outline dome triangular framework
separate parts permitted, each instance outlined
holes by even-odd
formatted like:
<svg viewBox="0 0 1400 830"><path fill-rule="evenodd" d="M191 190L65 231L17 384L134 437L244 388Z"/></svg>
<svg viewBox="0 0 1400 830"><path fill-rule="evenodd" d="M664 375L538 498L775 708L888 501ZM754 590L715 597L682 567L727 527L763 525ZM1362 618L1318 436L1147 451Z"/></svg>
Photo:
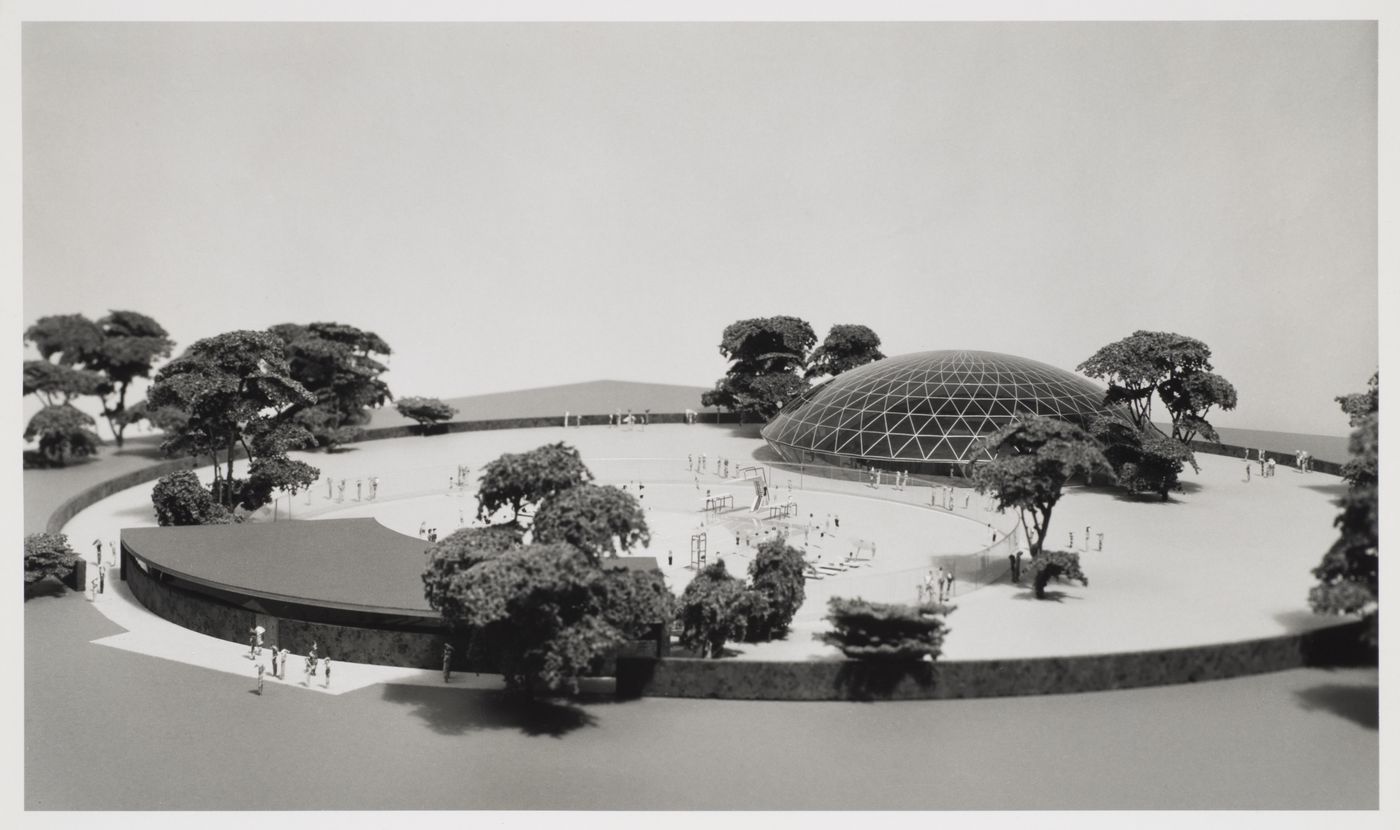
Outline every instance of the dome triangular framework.
<svg viewBox="0 0 1400 830"><path fill-rule="evenodd" d="M877 463L882 461L956 463L973 460L978 453L976 439L996 431L1020 414L1035 413L1085 425L1089 417L1105 410L1103 389L1075 374L1032 360L998 353L974 351L930 351L889 358L857 368L809 390L785 407L761 433L786 458L785 448Z"/></svg>

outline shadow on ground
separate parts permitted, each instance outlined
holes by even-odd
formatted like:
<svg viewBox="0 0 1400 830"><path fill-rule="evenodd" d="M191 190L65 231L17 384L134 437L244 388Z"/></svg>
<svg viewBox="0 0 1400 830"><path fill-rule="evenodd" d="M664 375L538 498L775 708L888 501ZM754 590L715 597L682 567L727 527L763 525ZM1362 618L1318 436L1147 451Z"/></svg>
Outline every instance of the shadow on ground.
<svg viewBox="0 0 1400 830"><path fill-rule="evenodd" d="M33 583L25 583L24 598L26 602L32 599L61 597L67 594L69 589L57 579L52 577L46 577Z"/></svg>
<svg viewBox="0 0 1400 830"><path fill-rule="evenodd" d="M1048 589L1045 591L1043 597L1037 598L1032 589L1027 589L1013 595L1013 598L1019 600L1046 601L1060 603L1067 599L1079 601L1082 597L1074 596L1058 590Z"/></svg>
<svg viewBox="0 0 1400 830"><path fill-rule="evenodd" d="M1295 692L1301 706L1308 711L1320 709L1325 710L1370 730L1378 731L1379 691L1377 685L1350 685L1329 683L1315 686Z"/></svg>
<svg viewBox="0 0 1400 830"><path fill-rule="evenodd" d="M495 690L468 690L419 686L389 684L384 687L383 697L385 701L414 707L413 713L435 732L446 735L459 735L487 729L516 729L527 736L546 736L559 738L581 728L596 726L596 717L575 706L544 700L527 701L511 693Z"/></svg>

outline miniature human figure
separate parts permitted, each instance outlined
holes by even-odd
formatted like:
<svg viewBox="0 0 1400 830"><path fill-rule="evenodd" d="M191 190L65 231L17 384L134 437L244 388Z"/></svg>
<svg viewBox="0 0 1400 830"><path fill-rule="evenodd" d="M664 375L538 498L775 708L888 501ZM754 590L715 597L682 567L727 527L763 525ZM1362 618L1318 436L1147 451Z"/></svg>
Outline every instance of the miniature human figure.
<svg viewBox="0 0 1400 830"><path fill-rule="evenodd" d="M271 661L271 671L274 677L279 677L279 657L280 657L278 648L275 644L270 651Z"/></svg>
<svg viewBox="0 0 1400 830"><path fill-rule="evenodd" d="M285 678L285 674L288 664L288 659L290 655L289 650L285 648L281 648L279 654L281 661L281 671L278 678Z"/></svg>
<svg viewBox="0 0 1400 830"><path fill-rule="evenodd" d="M92 542L96 550L96 561L100 566L102 559L103 544L102 541L99 537Z"/></svg>
<svg viewBox="0 0 1400 830"><path fill-rule="evenodd" d="M687 471L693 471L693 465L694 463L693 454L687 453Z"/></svg>
<svg viewBox="0 0 1400 830"><path fill-rule="evenodd" d="M927 572L923 583L920 587L920 591L923 602L932 604L936 599L937 593L937 583L934 571L931 567Z"/></svg>
<svg viewBox="0 0 1400 830"><path fill-rule="evenodd" d="M1266 473L1265 467L1267 462L1266 456L1266 452L1263 448L1256 451L1260 468L1260 474L1262 478Z"/></svg>
<svg viewBox="0 0 1400 830"><path fill-rule="evenodd" d="M650 408L644 410L643 418L642 422L643 430L649 424L650 418Z"/></svg>
<svg viewBox="0 0 1400 830"><path fill-rule="evenodd" d="M1011 581L1014 583L1019 581L1019 575L1017 572L1018 563L1015 552L1008 554Z"/></svg>
<svg viewBox="0 0 1400 830"><path fill-rule="evenodd" d="M346 479L342 479L338 482L337 491L337 496L336 500L339 502L343 502L344 498L344 492L346 483Z"/></svg>
<svg viewBox="0 0 1400 830"><path fill-rule="evenodd" d="M331 659L327 656L322 659L322 667L324 671L324 682L323 687L328 688L331 680Z"/></svg>
<svg viewBox="0 0 1400 830"><path fill-rule="evenodd" d="M1084 549L1086 552L1089 550L1090 538L1090 526L1086 526L1083 541Z"/></svg>
<svg viewBox="0 0 1400 830"><path fill-rule="evenodd" d="M443 648L442 669L444 683L450 682L451 672L451 664L453 652L453 647L451 643L446 643Z"/></svg>
<svg viewBox="0 0 1400 830"><path fill-rule="evenodd" d="M876 468L875 473L875 488L877 489L880 487L882 475L882 470Z"/></svg>
<svg viewBox="0 0 1400 830"><path fill-rule="evenodd" d="M839 514L833 514L833 522L836 529L840 529L840 523Z"/></svg>
<svg viewBox="0 0 1400 830"><path fill-rule="evenodd" d="M329 501L333 496L333 483L332 478L328 476L324 479L327 485L327 498Z"/></svg>
<svg viewBox="0 0 1400 830"><path fill-rule="evenodd" d="M257 693L260 697L263 693L265 666L259 661L256 665L257 687Z"/></svg>
<svg viewBox="0 0 1400 830"><path fill-rule="evenodd" d="M108 564L102 564L98 566L99 580L99 593L105 593L105 576L108 568Z"/></svg>
<svg viewBox="0 0 1400 830"><path fill-rule="evenodd" d="M945 584L944 595L945 601L953 596L955 584L955 577L953 572L950 568L945 574Z"/></svg>
<svg viewBox="0 0 1400 830"><path fill-rule="evenodd" d="M250 648L249 655L256 655L257 651L257 635L255 629L250 629L250 637L249 635Z"/></svg>
<svg viewBox="0 0 1400 830"><path fill-rule="evenodd" d="M356 501L362 501L362 495L363 479L357 479L356 484Z"/></svg>
<svg viewBox="0 0 1400 830"><path fill-rule="evenodd" d="M423 538L426 538L426 521L420 522L420 527L418 531L418 535Z"/></svg>
<svg viewBox="0 0 1400 830"><path fill-rule="evenodd" d="M943 591L945 583L945 573L941 565L937 569L934 578L933 591L939 602L943 602Z"/></svg>
<svg viewBox="0 0 1400 830"><path fill-rule="evenodd" d="M1103 546L1103 542L1104 532L1097 532L1097 550L1102 552Z"/></svg>
<svg viewBox="0 0 1400 830"><path fill-rule="evenodd" d="M1074 540L1073 531L1069 531L1069 538L1068 547L1073 550L1074 544Z"/></svg>
<svg viewBox="0 0 1400 830"><path fill-rule="evenodd" d="M1245 473L1244 482L1248 483L1250 480L1252 465L1250 461L1246 460L1245 468Z"/></svg>
<svg viewBox="0 0 1400 830"><path fill-rule="evenodd" d="M314 670L315 657L308 655L304 665L304 680L303 685L310 686L310 680Z"/></svg>
<svg viewBox="0 0 1400 830"><path fill-rule="evenodd" d="M374 501L377 496L377 491L379 480L377 476L373 476L370 480L371 489L370 494L370 499Z"/></svg>
<svg viewBox="0 0 1400 830"><path fill-rule="evenodd" d="M1276 473L1276 461L1274 458L1270 457L1267 462L1267 466L1266 477L1274 477Z"/></svg>

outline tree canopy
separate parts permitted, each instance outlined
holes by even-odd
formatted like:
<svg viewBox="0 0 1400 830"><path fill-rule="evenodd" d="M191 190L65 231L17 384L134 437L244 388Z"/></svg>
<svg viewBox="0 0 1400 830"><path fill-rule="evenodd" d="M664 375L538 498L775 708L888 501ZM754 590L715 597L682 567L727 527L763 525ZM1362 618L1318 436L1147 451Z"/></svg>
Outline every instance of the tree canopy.
<svg viewBox="0 0 1400 830"><path fill-rule="evenodd" d="M396 403L396 410L403 416L417 421L421 428L425 431L434 424L450 420L459 411L437 398L413 396L399 399Z"/></svg>
<svg viewBox="0 0 1400 830"><path fill-rule="evenodd" d="M811 354L805 374L807 379L825 376L835 376L871 362L884 359L885 355L880 350L881 341L878 335L867 326L856 324L834 324L821 345Z"/></svg>
<svg viewBox="0 0 1400 830"><path fill-rule="evenodd" d="M796 612L805 600L806 565L802 551L787 544L785 539L779 538L760 544L749 566L749 590L759 595L762 601L753 603L745 625L744 639L750 642L765 642L785 635Z"/></svg>
<svg viewBox="0 0 1400 830"><path fill-rule="evenodd" d="M764 420L771 418L783 404L806 388L806 381L802 376L810 350L816 342L816 335L808 323L795 316L742 319L725 328L718 351L732 363L724 376L717 382L714 389L702 394L702 405L723 407L739 413L741 418L754 417Z"/></svg>
<svg viewBox="0 0 1400 830"><path fill-rule="evenodd" d="M98 394L104 383L103 378L94 372L44 360L30 360L23 363L23 395L33 394L46 406L55 406L67 404L77 397Z"/></svg>
<svg viewBox="0 0 1400 830"><path fill-rule="evenodd" d="M593 478L576 449L561 442L540 447L524 453L508 453L485 465L477 494L479 517L488 521L500 508L509 507L512 512L511 521L517 521L525 505L537 505L551 495L589 481Z"/></svg>
<svg viewBox="0 0 1400 830"><path fill-rule="evenodd" d="M151 317L134 311L115 310L95 323L80 314L58 315L41 318L25 332L25 340L34 344L46 363L57 357L57 366L68 369L68 374L55 370L48 373L48 383L59 382L65 391L64 403L77 394L99 396L103 414L119 447L123 445L124 431L131 420L123 417L128 392L135 379L149 377L156 360L170 355L173 343L165 329ZM91 377L78 378L70 367L79 367ZM26 363L26 394L30 386L30 367Z"/></svg>
<svg viewBox="0 0 1400 830"><path fill-rule="evenodd" d="M461 608L463 623L472 630L471 656L497 668L504 677L507 687L531 695L540 690L577 692L577 681L599 657L626 640L623 634L603 617L604 572L569 544L514 547L469 568L463 575L455 600Z"/></svg>
<svg viewBox="0 0 1400 830"><path fill-rule="evenodd" d="M50 465L62 466L70 459L95 455L101 442L96 433L89 428L96 423L93 418L70 405L46 406L33 416L26 427L24 437L27 442L38 439L39 466Z"/></svg>
<svg viewBox="0 0 1400 830"><path fill-rule="evenodd" d="M268 332L234 331L198 341L159 372L147 396L150 407L175 407L188 417L162 444L167 453L211 458L218 475L223 464L223 476L215 482L216 501L228 508L241 503L247 510L262 506L275 488L298 489L315 481L320 471L308 465L288 463L284 454L291 449L314 446L314 440L305 428L290 422L297 408L315 404L316 397L290 375L280 339ZM234 478L234 460L239 448L248 456L255 480L244 495L246 481Z"/></svg>
<svg viewBox="0 0 1400 830"><path fill-rule="evenodd" d="M1349 441L1350 460L1343 470L1350 486L1340 501L1341 509L1334 523L1340 534L1312 574L1320 582L1310 590L1309 601L1315 613L1359 615L1370 620L1366 639L1374 643L1378 640L1379 628L1377 617L1379 600L1378 557L1378 462L1379 398L1378 373L1371 379L1367 391L1337 398L1354 429Z"/></svg>
<svg viewBox="0 0 1400 830"><path fill-rule="evenodd" d="M935 605L915 606L871 602L858 598L852 599L833 597L828 600L829 611L826 618L832 625L831 631L814 634L814 638L840 649L847 657L863 660L898 662L921 661L926 658L937 660L948 629L943 618L953 608Z"/></svg>
<svg viewBox="0 0 1400 830"><path fill-rule="evenodd" d="M320 447L333 448L358 439L370 418L369 408L382 406L393 395L380 376L388 368L375 358L391 354L388 344L376 334L341 323L317 322L308 325L280 324L268 330L282 341L288 365L288 374L316 397L315 404L298 407L293 419L309 432Z"/></svg>
<svg viewBox="0 0 1400 830"><path fill-rule="evenodd" d="M1187 444L1172 438L1151 427L1139 428L1126 417L1116 413L1107 413L1095 417L1091 422L1089 430L1112 467L1120 484L1132 492L1149 492L1158 494L1163 501L1167 500L1171 492L1180 487L1180 476L1186 464L1195 465L1194 454Z"/></svg>
<svg viewBox="0 0 1400 830"><path fill-rule="evenodd" d="M543 500L532 522L533 541L540 543L566 543L572 545L596 562L603 557L614 557L639 545L644 546L650 543L650 535L644 513L637 499L617 487L580 483L556 492Z"/></svg>
<svg viewBox="0 0 1400 830"><path fill-rule="evenodd" d="M63 578L71 572L79 559L78 553L73 551L65 533L44 533L28 534L24 540L24 577L26 585L34 583L48 576Z"/></svg>
<svg viewBox="0 0 1400 830"><path fill-rule="evenodd" d="M677 618L681 628L680 644L706 657L721 657L726 642L744 639L747 616L745 607L746 593L742 582L729 574L722 559L707 566L694 577L683 591L678 603Z"/></svg>
<svg viewBox="0 0 1400 830"><path fill-rule="evenodd" d="M152 502L159 526L188 526L232 523L235 519L229 509L216 502L208 489L201 484L196 473L188 469L165 475L158 480L152 492Z"/></svg>
<svg viewBox="0 0 1400 830"><path fill-rule="evenodd" d="M497 525L483 528L471 527L462 528L434 543L427 551L429 560L423 575L425 597L432 608L438 610L449 627L455 628L466 625L467 609L461 604L466 588L466 573L472 567L521 546L523 531L515 525Z"/></svg>
<svg viewBox="0 0 1400 830"><path fill-rule="evenodd" d="M1108 382L1105 404L1125 406L1138 429L1154 428L1152 421L1153 400L1160 398L1172 422L1172 437L1185 443L1198 433L1210 440L1216 440L1215 431L1204 417L1211 408L1230 410L1236 406L1236 394L1233 386L1221 376L1212 373L1211 350L1201 340L1174 333L1139 330L1128 337L1103 347L1076 368L1085 375Z"/></svg>
<svg viewBox="0 0 1400 830"><path fill-rule="evenodd" d="M1093 439L1079 427L1045 416L1021 416L982 441L992 458L975 463L973 476L978 492L992 494L999 509L1013 509L1017 511L1032 557L1040 555L1054 508L1061 497L1064 485L1074 478L1100 476L1107 480L1115 478L1112 468Z"/></svg>

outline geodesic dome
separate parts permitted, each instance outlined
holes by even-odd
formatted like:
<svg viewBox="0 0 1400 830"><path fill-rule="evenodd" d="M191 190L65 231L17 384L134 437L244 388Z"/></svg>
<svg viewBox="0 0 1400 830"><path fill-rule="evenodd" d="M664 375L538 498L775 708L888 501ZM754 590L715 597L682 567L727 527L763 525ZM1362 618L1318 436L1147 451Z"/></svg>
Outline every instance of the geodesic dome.
<svg viewBox="0 0 1400 830"><path fill-rule="evenodd" d="M760 433L784 461L854 466L895 462L894 466L915 469L965 463L986 456L975 451L974 441L1008 424L1018 414L1035 413L1086 426L1089 417L1103 411L1104 390L1081 376L1037 361L1010 355L981 351L943 350L908 354L877 361L839 375L791 400Z"/></svg>

